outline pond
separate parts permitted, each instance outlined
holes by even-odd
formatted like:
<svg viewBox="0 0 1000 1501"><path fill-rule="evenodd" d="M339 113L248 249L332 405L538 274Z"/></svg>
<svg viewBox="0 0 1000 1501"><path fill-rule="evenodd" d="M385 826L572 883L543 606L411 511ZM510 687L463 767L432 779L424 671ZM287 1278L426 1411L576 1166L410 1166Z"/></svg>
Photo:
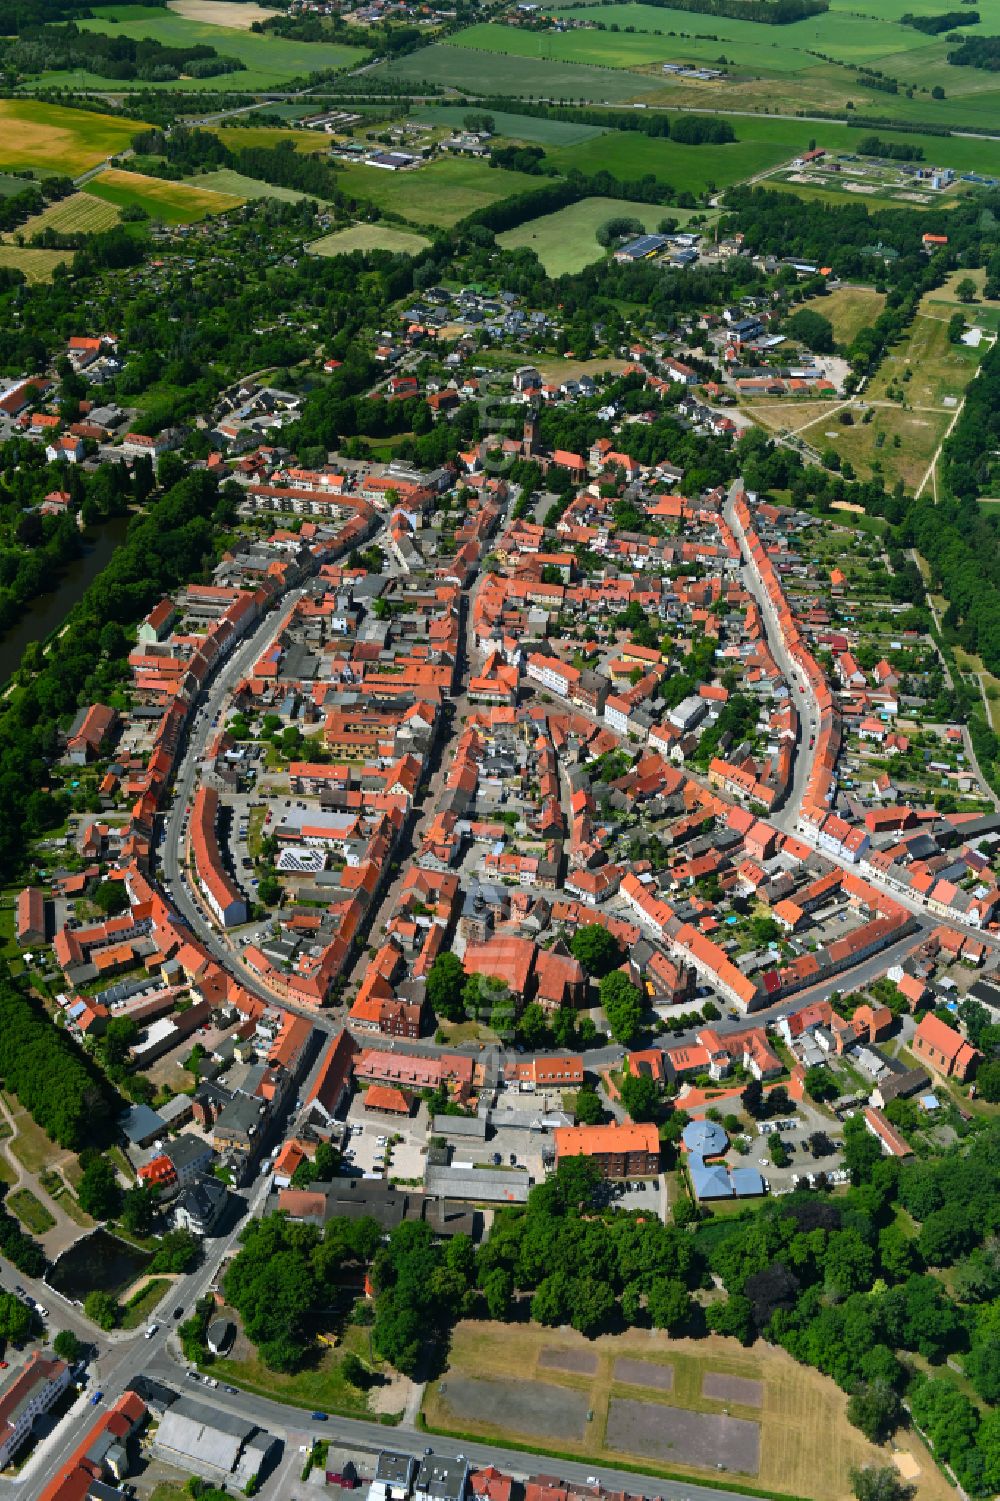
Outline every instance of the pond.
<svg viewBox="0 0 1000 1501"><path fill-rule="evenodd" d="M53 1288L71 1300L83 1300L90 1291L98 1290L113 1293L121 1292L144 1272L152 1259L152 1254L117 1238L104 1229L99 1228L79 1241L56 1261L47 1280Z"/></svg>

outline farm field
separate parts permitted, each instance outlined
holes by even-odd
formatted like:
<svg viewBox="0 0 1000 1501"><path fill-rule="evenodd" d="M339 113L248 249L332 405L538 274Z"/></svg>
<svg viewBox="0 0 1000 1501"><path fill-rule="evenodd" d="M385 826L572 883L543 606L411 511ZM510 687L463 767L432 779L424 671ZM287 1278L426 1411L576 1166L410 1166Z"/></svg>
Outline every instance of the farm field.
<svg viewBox="0 0 1000 1501"><path fill-rule="evenodd" d="M50 281L56 266L69 261L72 255L71 251L23 248L7 243L0 243L0 267L5 269L12 268L23 272L29 284Z"/></svg>
<svg viewBox="0 0 1000 1501"><path fill-rule="evenodd" d="M454 1330L447 1369L425 1392L423 1414L429 1430L521 1443L553 1451L683 1475L714 1470L720 1456L755 1485L820 1501L847 1501L849 1465L888 1459L846 1421L846 1398L831 1381L797 1364L783 1351L757 1345L750 1351L721 1336L698 1342L639 1331L589 1341L564 1329L463 1322ZM949 1492L927 1452L908 1435L919 1471L915 1488L919 1501L943 1501Z"/></svg>
<svg viewBox="0 0 1000 1501"><path fill-rule="evenodd" d="M574 273L602 258L606 252L595 238L596 230L610 218L624 215L637 218L651 231L667 211L660 206L598 197L591 197L530 221L498 236L498 243L506 249L528 248L534 251L548 274L554 276ZM678 218L684 211L670 209L670 214Z"/></svg>
<svg viewBox="0 0 1000 1501"><path fill-rule="evenodd" d="M840 344L849 345L863 328L869 326L884 310L886 295L868 287L843 286L826 295L808 300L800 306L822 315L832 324L835 338Z"/></svg>
<svg viewBox="0 0 1000 1501"><path fill-rule="evenodd" d="M86 193L122 208L134 204L142 205L152 218L167 224L190 224L210 214L223 212L244 202L242 197L210 191L187 183L172 182L110 168L86 184Z"/></svg>
<svg viewBox="0 0 1000 1501"><path fill-rule="evenodd" d="M547 146L572 146L604 134L605 127L552 119L539 118L505 111L489 110L495 124L495 133L503 138ZM410 111L410 119L434 125L444 125L457 129L462 128L466 117L471 111L466 107L452 106L423 106Z"/></svg>
<svg viewBox="0 0 1000 1501"><path fill-rule="evenodd" d="M97 199L85 192L77 192L52 204L20 226L18 232L26 241L47 229L66 234L80 233L84 234L97 233L115 226L119 219L119 209L113 204Z"/></svg>
<svg viewBox="0 0 1000 1501"><path fill-rule="evenodd" d="M614 104L651 99L662 94L662 77L630 73L621 69L577 66L545 59L543 54L507 57L459 44L457 36L452 43L438 43L398 60L381 64L370 73L373 80L391 80L406 84L423 81L453 88L457 78L469 92L564 99L585 99Z"/></svg>
<svg viewBox="0 0 1000 1501"><path fill-rule="evenodd" d="M249 29L255 21L264 21L273 16L281 14L280 10L264 7L249 0L168 0L167 9L191 21L238 29Z"/></svg>
<svg viewBox="0 0 1000 1501"><path fill-rule="evenodd" d="M425 237L384 224L358 224L333 232L310 244L305 248L311 254L327 257L359 251L383 250L395 253L416 254L430 243Z"/></svg>
<svg viewBox="0 0 1000 1501"><path fill-rule="evenodd" d="M929 407L953 412L954 406L944 407L945 398L960 399L967 384L974 374L986 345L977 351L963 345L949 344L946 320L918 313L903 341L894 347L866 389L866 398L875 401L885 398L890 385L894 384L904 391L907 404L915 408ZM909 370L910 380L903 380L903 373Z"/></svg>
<svg viewBox="0 0 1000 1501"><path fill-rule="evenodd" d="M727 144L692 146L629 132L614 131L574 147L560 148L547 153L549 160L564 171L574 168L588 174L606 171L625 181L635 181L650 173L676 190L699 193L707 188L728 186L773 166L785 158L788 147L765 140L746 139Z"/></svg>
<svg viewBox="0 0 1000 1501"><path fill-rule="evenodd" d="M257 198L271 198L287 202L296 202L312 196L295 190L270 184L261 180L246 176L232 169L224 168L200 175L185 185L247 201Z"/></svg>
<svg viewBox="0 0 1000 1501"><path fill-rule="evenodd" d="M20 98L0 100L0 169L30 168L39 172L78 176L129 145L132 136L144 127L141 121L129 120Z"/></svg>
<svg viewBox="0 0 1000 1501"><path fill-rule="evenodd" d="M213 127L212 132L233 152L250 149L261 148L271 149L290 141L296 151L309 154L329 152L331 139L321 132L287 129L276 126L247 126L243 127Z"/></svg>
<svg viewBox="0 0 1000 1501"><path fill-rule="evenodd" d="M94 8L94 19L79 22L83 29L139 39L152 38L167 46L211 44L223 55L237 57L246 64L246 71L233 76L226 84L241 90L272 87L299 76L323 69L338 69L363 61L363 49L331 43L305 43L251 32L243 28L225 27L210 21L192 19L174 10L125 6L99 6ZM219 90L219 78L184 80L187 88ZM151 86L135 80L134 87L146 88ZM173 87L168 84L151 87Z"/></svg>
<svg viewBox="0 0 1000 1501"><path fill-rule="evenodd" d="M448 228L474 210L514 194L535 189L540 185L538 178L517 172L495 169L475 160L449 159L433 162L425 167L403 173L390 172L374 167L350 164L337 177L344 192L398 214L413 223Z"/></svg>

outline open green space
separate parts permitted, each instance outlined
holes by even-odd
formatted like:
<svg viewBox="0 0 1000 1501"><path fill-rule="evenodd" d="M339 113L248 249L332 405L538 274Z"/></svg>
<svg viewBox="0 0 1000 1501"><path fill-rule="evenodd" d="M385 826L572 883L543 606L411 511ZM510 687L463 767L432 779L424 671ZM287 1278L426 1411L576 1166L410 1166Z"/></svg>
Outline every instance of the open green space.
<svg viewBox="0 0 1000 1501"><path fill-rule="evenodd" d="M221 55L236 57L245 63L246 71L222 78L184 79L184 88L219 90L220 86L240 90L271 87L320 70L345 68L363 60L364 50L335 43L301 42L192 19L167 9L126 6L95 6L94 19L79 22L83 29L136 39L151 38L166 46L212 45ZM145 89L151 85L137 80L134 86ZM107 90L109 80L103 79L100 86ZM177 87L168 83L151 87Z"/></svg>
<svg viewBox="0 0 1000 1501"><path fill-rule="evenodd" d="M661 78L604 67L577 66L546 59L543 53L506 56L464 45L457 36L452 43L434 44L398 60L381 64L369 74L373 81L394 81L405 87L424 81L453 88L458 80L468 92L569 100L583 99L614 104L646 99L662 93Z"/></svg>
<svg viewBox="0 0 1000 1501"><path fill-rule="evenodd" d="M491 169L487 163L475 160L453 158L438 160L418 169L397 173L359 164L348 165L337 179L344 192L398 214L412 223L447 228L475 210L501 199L538 188L540 179L526 174L500 169Z"/></svg>
<svg viewBox="0 0 1000 1501"><path fill-rule="evenodd" d="M222 126L213 128L213 132L232 152L260 148L270 149L290 142L296 151L312 154L329 153L331 139L323 132L290 129L279 126Z"/></svg>
<svg viewBox="0 0 1000 1501"><path fill-rule="evenodd" d="M132 136L144 127L142 123L23 98L0 100L0 168L29 168L45 173L55 173L77 176L128 146Z"/></svg>
<svg viewBox="0 0 1000 1501"><path fill-rule="evenodd" d="M55 1225L55 1219L32 1191L25 1186L9 1194L5 1201L6 1205L17 1217L31 1233L38 1235L45 1233Z"/></svg>
<svg viewBox="0 0 1000 1501"><path fill-rule="evenodd" d="M372 1361L368 1329L349 1324L336 1345L326 1344L313 1363L293 1373L277 1372L266 1366L255 1351L244 1358L217 1358L212 1361L211 1372L218 1379L235 1384L246 1390L289 1405L351 1416L368 1416L370 1411L367 1393L356 1388L343 1377L342 1368L344 1356L349 1352L356 1355L380 1376L384 1369L381 1363Z"/></svg>
<svg viewBox="0 0 1000 1501"><path fill-rule="evenodd" d="M610 218L625 215L639 219L647 229L653 229L667 211L660 206L598 197L591 197L523 224L498 236L498 242L506 249L528 248L535 252L548 274L554 276L575 273L607 254L595 237L597 229ZM685 212L669 210L675 218Z"/></svg>
<svg viewBox="0 0 1000 1501"><path fill-rule="evenodd" d="M333 232L313 242L306 247L310 254L329 257L359 251L386 250L394 253L415 254L431 243L422 236L385 224L374 224L358 224Z"/></svg>
<svg viewBox="0 0 1000 1501"><path fill-rule="evenodd" d="M927 407L953 411L955 406L944 408L945 397L960 400L987 347L984 343L979 350L949 342L947 324L944 320L918 313L904 338L893 350L891 358L884 361L866 390L866 397L872 400L884 399L892 386L903 392L908 405L915 408Z"/></svg>
<svg viewBox="0 0 1000 1501"><path fill-rule="evenodd" d="M144 1323L163 1299L171 1284L167 1278L153 1278L140 1288L124 1307L122 1315L122 1327L126 1329L135 1329Z"/></svg>
<svg viewBox="0 0 1000 1501"><path fill-rule="evenodd" d="M829 294L808 300L803 306L825 317L832 325L835 339L841 344L849 345L863 328L870 326L885 308L886 295L866 286L842 286Z"/></svg>
<svg viewBox="0 0 1000 1501"><path fill-rule="evenodd" d="M223 194L186 183L178 183L110 168L88 183L84 191L119 207L138 205L145 209L152 219L171 225L191 223L209 214L218 213L240 205L244 200L242 195Z"/></svg>
<svg viewBox="0 0 1000 1501"><path fill-rule="evenodd" d="M504 138L547 146L570 146L579 144L603 133L604 127L554 119L539 118L507 111L489 110L495 126L495 134ZM462 128L470 108L455 106L422 106L411 111L411 119L434 125L442 125L458 129Z"/></svg>
<svg viewBox="0 0 1000 1501"><path fill-rule="evenodd" d="M549 160L564 171L573 168L589 175L606 170L623 181L635 181L648 174L682 192L699 193L706 189L728 186L776 165L787 156L787 146L767 140L743 139L728 144L692 146L629 132L607 133L575 147L560 148L547 153Z"/></svg>
<svg viewBox="0 0 1000 1501"><path fill-rule="evenodd" d="M312 196L302 192L268 183L264 181L246 176L232 169L224 168L200 175L185 185L246 201L263 198L269 198L287 202L296 202Z"/></svg>

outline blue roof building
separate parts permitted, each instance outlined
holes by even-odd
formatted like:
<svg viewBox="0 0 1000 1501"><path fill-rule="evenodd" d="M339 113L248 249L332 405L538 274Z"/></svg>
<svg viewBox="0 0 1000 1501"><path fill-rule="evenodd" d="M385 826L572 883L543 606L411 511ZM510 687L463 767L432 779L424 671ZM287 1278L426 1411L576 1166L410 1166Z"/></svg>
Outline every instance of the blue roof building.
<svg viewBox="0 0 1000 1501"><path fill-rule="evenodd" d="M682 1138L684 1147L688 1153L697 1154L703 1157L719 1156L728 1149L728 1137L722 1126L715 1122L707 1120L692 1120L684 1129Z"/></svg>

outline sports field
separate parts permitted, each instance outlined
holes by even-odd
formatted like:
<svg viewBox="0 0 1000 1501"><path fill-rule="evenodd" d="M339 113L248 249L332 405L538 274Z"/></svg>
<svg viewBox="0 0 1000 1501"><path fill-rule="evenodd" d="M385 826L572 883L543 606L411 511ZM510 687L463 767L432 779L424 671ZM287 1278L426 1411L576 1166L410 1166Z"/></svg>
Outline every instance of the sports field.
<svg viewBox="0 0 1000 1501"><path fill-rule="evenodd" d="M604 133L604 127L554 119L536 118L532 116L490 109L489 113L494 121L496 135L510 140L549 146L574 146ZM448 106L442 107L424 106L410 111L410 118L425 123L461 129L470 111L468 107Z"/></svg>
<svg viewBox="0 0 1000 1501"><path fill-rule="evenodd" d="M19 227L18 233L27 241L47 229L64 234L93 234L110 228L119 221L119 209L111 203L100 200L85 192L78 192L50 205L39 214L29 219Z"/></svg>
<svg viewBox="0 0 1000 1501"><path fill-rule="evenodd" d="M832 324L835 338L839 344L849 345L862 329L871 325L884 309L886 297L868 286L842 286L829 294L808 300L802 306L823 316Z"/></svg>
<svg viewBox="0 0 1000 1501"><path fill-rule="evenodd" d="M72 252L66 251L25 248L5 243L0 243L0 267L21 270L29 283L46 282L51 280L55 267L71 259Z"/></svg>
<svg viewBox="0 0 1000 1501"><path fill-rule="evenodd" d="M340 69L363 61L364 50L334 43L304 43L193 18L175 10L127 6L95 6L94 19L79 22L83 29L136 39L151 38L167 46L210 45L223 55L239 58L246 64L246 71L222 78L222 87L241 89L269 88L321 69ZM219 91L220 78L185 79L186 88ZM132 86L146 89L151 85L136 81ZM176 87L168 83L151 87ZM107 79L100 85L107 89Z"/></svg>
<svg viewBox="0 0 1000 1501"><path fill-rule="evenodd" d="M591 197L523 224L498 236L498 243L506 249L528 248L535 252L549 276L575 273L607 254L595 237L597 229L610 218L624 215L638 219L650 231L668 213L679 218L684 211L667 210L660 206L598 197Z"/></svg>
<svg viewBox="0 0 1000 1501"><path fill-rule="evenodd" d="M271 184L242 174L232 169L221 169L197 176L188 185L247 201L262 198L270 198L288 202L296 202L312 196L295 190Z"/></svg>
<svg viewBox="0 0 1000 1501"><path fill-rule="evenodd" d="M42 172L78 176L129 145L132 135L144 128L143 123L26 99L0 99L0 168L29 168Z"/></svg>
<svg viewBox="0 0 1000 1501"><path fill-rule="evenodd" d="M187 183L177 183L110 168L86 184L85 192L121 208L136 204L146 209L151 219L170 225L186 224L239 205L244 201L242 197L210 191Z"/></svg>
<svg viewBox="0 0 1000 1501"><path fill-rule="evenodd" d="M396 227L382 224L357 224L345 229L337 231L309 244L306 249L311 254L328 257L359 251L383 250L395 253L414 254L431 243L422 236L401 230Z"/></svg>
<svg viewBox="0 0 1000 1501"><path fill-rule="evenodd" d="M541 184L538 178L522 173L491 168L483 162L463 159L442 159L412 171L392 172L363 165L350 164L338 176L338 183L344 192L398 214L414 224L448 228L474 210L515 194L537 189Z"/></svg>
<svg viewBox="0 0 1000 1501"><path fill-rule="evenodd" d="M639 1331L588 1341L566 1329L464 1322L453 1333L446 1373L427 1388L422 1411L429 1430L527 1446L611 1464L621 1462L651 1473L715 1475L718 1462L743 1474L750 1485L820 1501L848 1501L850 1465L889 1462L888 1451L875 1449L846 1419L846 1397L831 1381L774 1347L742 1348L736 1341L716 1336L698 1341ZM907 1435L903 1440L916 1456L918 1501L944 1501L950 1492L926 1450Z"/></svg>

